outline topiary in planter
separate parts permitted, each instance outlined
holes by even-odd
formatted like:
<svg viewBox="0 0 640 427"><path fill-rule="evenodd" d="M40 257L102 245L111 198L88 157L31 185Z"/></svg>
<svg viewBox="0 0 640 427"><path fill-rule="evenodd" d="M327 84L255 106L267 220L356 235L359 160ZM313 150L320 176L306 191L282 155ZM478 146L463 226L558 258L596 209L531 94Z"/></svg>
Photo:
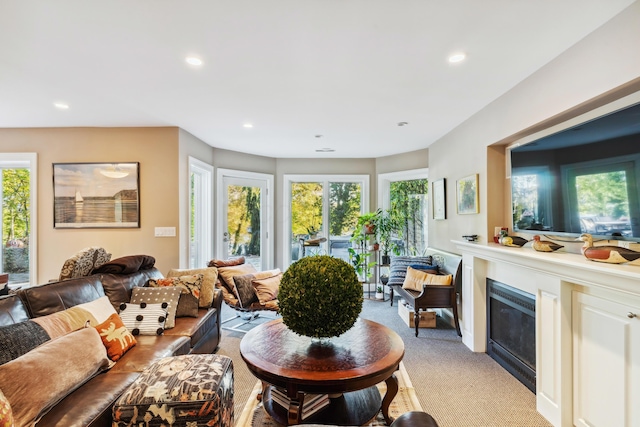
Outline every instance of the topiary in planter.
<svg viewBox="0 0 640 427"><path fill-rule="evenodd" d="M363 299L363 291L353 267L341 259L325 255L319 255L303 258L292 264L284 273L280 284L278 296L279 311L282 316L284 324L291 330L297 334L315 338L327 338L341 335L352 327L357 319L362 309Z"/></svg>

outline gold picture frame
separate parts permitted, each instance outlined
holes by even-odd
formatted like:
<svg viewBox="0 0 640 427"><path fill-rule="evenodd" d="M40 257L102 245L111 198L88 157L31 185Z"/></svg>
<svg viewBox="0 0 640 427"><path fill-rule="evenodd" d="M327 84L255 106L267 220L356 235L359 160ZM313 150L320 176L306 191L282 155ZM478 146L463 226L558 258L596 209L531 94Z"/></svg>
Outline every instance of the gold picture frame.
<svg viewBox="0 0 640 427"><path fill-rule="evenodd" d="M458 180L456 184L457 212L459 214L475 214L479 213L478 178L478 174L474 174L465 177Z"/></svg>
<svg viewBox="0 0 640 427"><path fill-rule="evenodd" d="M433 198L432 202L433 206L433 218L436 220L446 220L446 182L444 178L441 179L435 180L432 183L432 190Z"/></svg>

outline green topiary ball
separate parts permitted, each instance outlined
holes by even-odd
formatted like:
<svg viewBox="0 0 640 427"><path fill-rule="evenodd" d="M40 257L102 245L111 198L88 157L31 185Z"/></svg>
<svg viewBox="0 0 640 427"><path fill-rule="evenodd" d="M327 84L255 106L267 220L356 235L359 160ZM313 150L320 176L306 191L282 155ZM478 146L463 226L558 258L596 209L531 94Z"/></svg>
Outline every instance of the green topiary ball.
<svg viewBox="0 0 640 427"><path fill-rule="evenodd" d="M354 324L362 310L363 298L363 289L352 266L341 259L325 255L320 255L303 258L292 264L284 273L280 284L278 296L279 311L282 316L284 324L295 333L313 338L325 338L338 336L349 330Z"/></svg>

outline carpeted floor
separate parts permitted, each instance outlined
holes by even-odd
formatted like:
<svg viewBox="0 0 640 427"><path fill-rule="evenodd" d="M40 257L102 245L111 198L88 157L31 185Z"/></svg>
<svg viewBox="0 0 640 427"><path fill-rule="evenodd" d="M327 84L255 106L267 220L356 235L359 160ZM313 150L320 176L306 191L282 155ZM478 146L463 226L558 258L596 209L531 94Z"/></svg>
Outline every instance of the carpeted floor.
<svg viewBox="0 0 640 427"><path fill-rule="evenodd" d="M464 345L453 329L439 320L437 329L421 329L419 337L415 337L413 329L408 327L397 314L397 300L392 308L388 302L365 300L361 316L386 325L398 333L405 343L405 355L403 361L422 409L431 414L441 427L547 427L552 425L536 412L535 395L531 392L486 354L472 352ZM230 356L234 362L235 388L235 416L237 421L257 381L247 369L239 353L239 344L244 334L225 330L218 353ZM222 316L223 320L231 317L236 313L224 305ZM266 317L275 318L275 313L265 313Z"/></svg>

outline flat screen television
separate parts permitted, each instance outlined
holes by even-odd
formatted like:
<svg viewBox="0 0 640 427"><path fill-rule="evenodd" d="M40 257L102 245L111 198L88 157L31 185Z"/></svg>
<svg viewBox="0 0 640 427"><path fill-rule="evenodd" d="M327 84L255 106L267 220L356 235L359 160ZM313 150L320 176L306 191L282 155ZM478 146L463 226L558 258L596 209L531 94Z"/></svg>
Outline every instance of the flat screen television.
<svg viewBox="0 0 640 427"><path fill-rule="evenodd" d="M587 233L604 238L636 241L640 241L640 103L619 110L578 125L510 149L510 173L512 200L513 230L520 232L576 237L582 233Z"/></svg>

